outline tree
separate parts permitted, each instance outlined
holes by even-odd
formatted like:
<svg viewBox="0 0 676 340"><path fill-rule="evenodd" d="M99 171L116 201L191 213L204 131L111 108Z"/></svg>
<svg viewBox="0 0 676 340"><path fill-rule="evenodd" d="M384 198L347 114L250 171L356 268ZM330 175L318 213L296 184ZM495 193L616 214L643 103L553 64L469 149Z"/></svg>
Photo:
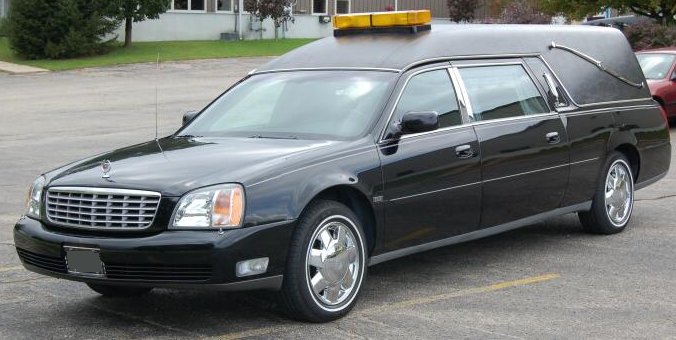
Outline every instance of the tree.
<svg viewBox="0 0 676 340"><path fill-rule="evenodd" d="M264 19L269 18L273 20L275 31L275 39L278 39L278 30L285 22L294 22L294 19L289 10L292 0L244 0L244 10L248 12L253 16L258 18L261 24Z"/></svg>
<svg viewBox="0 0 676 340"><path fill-rule="evenodd" d="M503 9L500 22L510 24L551 24L552 20L552 16L544 13L534 6L532 0L514 0Z"/></svg>
<svg viewBox="0 0 676 340"><path fill-rule="evenodd" d="M469 22L473 20L475 16L475 12L477 8L478 4L478 0L447 0L447 4L449 11L449 16L450 20L458 23L463 22Z"/></svg>
<svg viewBox="0 0 676 340"><path fill-rule="evenodd" d="M573 19L581 19L586 16L600 12L608 8L612 8L622 11L630 11L636 14L655 19L664 25L671 25L676 23L674 16L676 13L676 0L578 0L541 0L543 10L555 15L561 14Z"/></svg>
<svg viewBox="0 0 676 340"><path fill-rule="evenodd" d="M165 13L170 7L170 0L109 0L109 15L119 20L125 21L125 35L124 46L127 47L131 45L132 41L132 32L133 22L140 22L149 19L158 19L160 14Z"/></svg>
<svg viewBox="0 0 676 340"><path fill-rule="evenodd" d="M11 48L19 55L28 59L35 59L48 58L55 59L97 54L106 50L109 45L104 39L112 33L120 22L106 15L108 0L13 0L9 10L6 28Z"/></svg>

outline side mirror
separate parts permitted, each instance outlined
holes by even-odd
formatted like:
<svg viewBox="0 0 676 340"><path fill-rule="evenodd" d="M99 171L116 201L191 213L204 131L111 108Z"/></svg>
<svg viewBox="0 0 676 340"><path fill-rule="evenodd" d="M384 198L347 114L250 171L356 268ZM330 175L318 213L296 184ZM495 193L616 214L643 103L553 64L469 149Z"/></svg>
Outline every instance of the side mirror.
<svg viewBox="0 0 676 340"><path fill-rule="evenodd" d="M401 120L400 125L400 129L402 134L408 134L426 132L435 130L439 128L439 124L438 113L434 111L423 111L419 112L408 112L404 114Z"/></svg>
<svg viewBox="0 0 676 340"><path fill-rule="evenodd" d="M184 126L199 114L199 111L194 111L190 110L192 111L188 111L183 115L182 122L182 126Z"/></svg>
<svg viewBox="0 0 676 340"><path fill-rule="evenodd" d="M676 71L672 73L670 79L672 81L676 81Z"/></svg>

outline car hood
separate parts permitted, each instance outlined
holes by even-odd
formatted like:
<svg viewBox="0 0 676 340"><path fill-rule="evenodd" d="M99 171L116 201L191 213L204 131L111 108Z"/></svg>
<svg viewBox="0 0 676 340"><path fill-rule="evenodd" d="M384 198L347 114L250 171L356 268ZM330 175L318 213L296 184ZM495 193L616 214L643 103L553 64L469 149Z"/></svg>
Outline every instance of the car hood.
<svg viewBox="0 0 676 340"><path fill-rule="evenodd" d="M179 196L190 190L209 185L230 182L249 184L275 175L279 170L287 167L284 163L296 162L300 159L309 159L308 153L340 144L342 142L328 141L250 138L173 138L169 137L136 145L95 156L56 170L48 174L49 186L82 186L149 190L161 192L163 196ZM103 178L102 161L110 161L109 178Z"/></svg>

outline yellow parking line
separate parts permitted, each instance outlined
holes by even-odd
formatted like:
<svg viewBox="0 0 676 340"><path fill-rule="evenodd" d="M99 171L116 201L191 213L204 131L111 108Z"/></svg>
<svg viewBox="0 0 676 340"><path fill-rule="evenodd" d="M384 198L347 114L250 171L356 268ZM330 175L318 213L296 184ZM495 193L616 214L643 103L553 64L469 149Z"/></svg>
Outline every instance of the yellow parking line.
<svg viewBox="0 0 676 340"><path fill-rule="evenodd" d="M412 299L381 306L371 308L360 311L356 314L372 314L386 310L394 310L425 304L432 303L453 298L491 292L508 288L527 285L552 280L560 277L560 275L552 273L546 274L510 281L502 282L486 286L458 290L453 292Z"/></svg>
<svg viewBox="0 0 676 340"><path fill-rule="evenodd" d="M6 267L0 267L0 272L14 271L18 270L22 270L25 268L22 266L10 266Z"/></svg>
<svg viewBox="0 0 676 340"><path fill-rule="evenodd" d="M403 301L353 312L353 313L347 316L347 319L358 317L362 315L375 314L388 310L399 310L408 307L432 303L454 298L465 296L491 292L519 286L523 286L552 280L560 277L560 274L551 273L529 277L516 280L496 283L487 286L471 288L459 290L453 292L418 298ZM251 337L267 335L273 333L292 329L292 327L276 326L270 326L239 332L229 333L209 339L228 340L241 339Z"/></svg>

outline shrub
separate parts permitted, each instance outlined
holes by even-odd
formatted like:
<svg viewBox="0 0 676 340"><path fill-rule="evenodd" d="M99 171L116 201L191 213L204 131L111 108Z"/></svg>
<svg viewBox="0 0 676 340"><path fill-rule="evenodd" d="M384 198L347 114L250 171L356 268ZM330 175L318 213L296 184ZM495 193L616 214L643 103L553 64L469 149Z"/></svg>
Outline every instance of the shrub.
<svg viewBox="0 0 676 340"><path fill-rule="evenodd" d="M6 19L2 18L0 18L0 37L4 37L7 36L7 26Z"/></svg>
<svg viewBox="0 0 676 340"><path fill-rule="evenodd" d="M13 0L8 15L7 27L10 46L19 56L29 59L49 58L53 59L66 58L101 53L107 49L109 43L102 41L105 36L110 34L118 26L119 22L104 16L109 5L107 0Z"/></svg>
<svg viewBox="0 0 676 340"><path fill-rule="evenodd" d="M447 0L447 5L449 12L449 17L451 21L459 23L462 22L470 22L474 19L476 10L478 6L478 0Z"/></svg>
<svg viewBox="0 0 676 340"><path fill-rule="evenodd" d="M653 21L645 21L638 24L631 25L624 28L623 31L633 49L637 51L654 48L676 46L676 27L672 26L665 26L658 24Z"/></svg>
<svg viewBox="0 0 676 340"><path fill-rule="evenodd" d="M534 6L532 1L528 0L515 0L506 6L503 10L500 21L501 23L510 24L551 24L552 20L552 16L544 13Z"/></svg>

